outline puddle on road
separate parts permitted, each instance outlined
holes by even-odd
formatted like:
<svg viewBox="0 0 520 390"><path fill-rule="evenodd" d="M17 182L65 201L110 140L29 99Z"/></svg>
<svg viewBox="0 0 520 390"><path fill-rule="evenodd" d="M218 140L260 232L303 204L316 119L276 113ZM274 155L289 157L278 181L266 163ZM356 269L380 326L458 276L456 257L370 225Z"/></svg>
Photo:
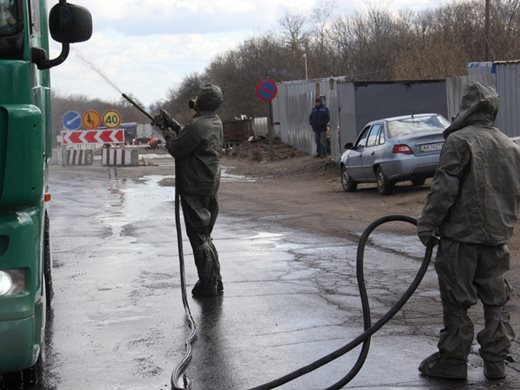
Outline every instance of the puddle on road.
<svg viewBox="0 0 520 390"><path fill-rule="evenodd" d="M117 181L110 181L111 186L108 192L105 209L106 213L97 219L107 226L110 233L106 238L108 239L128 237L132 237L133 233L136 229L135 224L139 221L148 218L157 202L174 202L174 188L162 186L159 184L163 180L170 180L174 176L144 176L140 182Z"/></svg>

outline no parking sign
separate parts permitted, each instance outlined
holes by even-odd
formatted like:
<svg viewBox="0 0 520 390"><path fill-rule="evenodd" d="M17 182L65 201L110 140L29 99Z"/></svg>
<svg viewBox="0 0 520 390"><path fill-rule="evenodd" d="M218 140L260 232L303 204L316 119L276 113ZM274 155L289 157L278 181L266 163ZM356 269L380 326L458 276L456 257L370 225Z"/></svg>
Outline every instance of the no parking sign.
<svg viewBox="0 0 520 390"><path fill-rule="evenodd" d="M256 94L260 100L265 102L269 102L273 100L277 95L277 88L276 84L273 80L265 79L256 84Z"/></svg>

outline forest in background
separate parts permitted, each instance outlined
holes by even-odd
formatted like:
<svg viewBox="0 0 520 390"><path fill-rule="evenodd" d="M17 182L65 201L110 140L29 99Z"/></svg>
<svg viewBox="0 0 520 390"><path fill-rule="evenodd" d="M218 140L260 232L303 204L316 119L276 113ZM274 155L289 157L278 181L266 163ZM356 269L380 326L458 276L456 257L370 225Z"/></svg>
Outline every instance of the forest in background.
<svg viewBox="0 0 520 390"><path fill-rule="evenodd" d="M249 38L233 49L219 54L202 72L186 75L180 84L170 88L167 96L158 98L147 110L152 113L163 107L182 123L190 119L193 113L187 107L188 99L195 96L201 85L209 82L221 86L225 100L219 112L224 121L243 114L250 116L266 116L267 105L260 102L256 96L254 87L259 80L268 77L276 81L285 81L343 76L352 81L378 81L439 79L466 74L467 63L473 61L508 61L520 59L520 0L460 0L430 10L393 12L378 5L369 5L365 12L352 15L334 16L335 1L325 0L309 15L287 13L280 18L278 30ZM91 109L103 112L109 109L119 110L125 122L147 123L148 119L126 101L111 102L79 96L62 96L53 94L53 123L60 126L63 113L71 110L80 112Z"/></svg>

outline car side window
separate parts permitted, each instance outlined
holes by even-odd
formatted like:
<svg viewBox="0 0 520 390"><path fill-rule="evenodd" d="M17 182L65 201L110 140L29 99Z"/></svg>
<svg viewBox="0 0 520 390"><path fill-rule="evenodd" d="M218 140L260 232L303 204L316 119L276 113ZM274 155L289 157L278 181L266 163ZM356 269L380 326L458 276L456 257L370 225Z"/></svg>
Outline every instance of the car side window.
<svg viewBox="0 0 520 390"><path fill-rule="evenodd" d="M381 145L385 143L386 141L384 129L383 125L381 128L378 144Z"/></svg>
<svg viewBox="0 0 520 390"><path fill-rule="evenodd" d="M378 141L381 129L381 124L377 123L372 126L372 127L368 136L367 145L367 147L374 146L378 145Z"/></svg>
<svg viewBox="0 0 520 390"><path fill-rule="evenodd" d="M355 145L355 147L365 147L367 142L368 137L370 128L370 126L368 126L364 128Z"/></svg>

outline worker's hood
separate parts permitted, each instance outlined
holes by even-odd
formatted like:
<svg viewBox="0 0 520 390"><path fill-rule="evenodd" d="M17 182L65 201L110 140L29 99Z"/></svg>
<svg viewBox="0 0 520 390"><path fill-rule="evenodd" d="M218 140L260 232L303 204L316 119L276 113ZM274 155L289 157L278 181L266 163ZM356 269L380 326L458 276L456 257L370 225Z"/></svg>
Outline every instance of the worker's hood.
<svg viewBox="0 0 520 390"><path fill-rule="evenodd" d="M452 133L467 126L477 123L484 125L493 126L498 111L499 99L498 95L492 87L486 86L478 82L472 82L466 89L460 105L460 110L449 127L443 132L444 138Z"/></svg>
<svg viewBox="0 0 520 390"><path fill-rule="evenodd" d="M221 89L217 85L207 84L203 85L196 99L195 110L200 112L203 111L214 111L219 108L223 101L223 95Z"/></svg>

